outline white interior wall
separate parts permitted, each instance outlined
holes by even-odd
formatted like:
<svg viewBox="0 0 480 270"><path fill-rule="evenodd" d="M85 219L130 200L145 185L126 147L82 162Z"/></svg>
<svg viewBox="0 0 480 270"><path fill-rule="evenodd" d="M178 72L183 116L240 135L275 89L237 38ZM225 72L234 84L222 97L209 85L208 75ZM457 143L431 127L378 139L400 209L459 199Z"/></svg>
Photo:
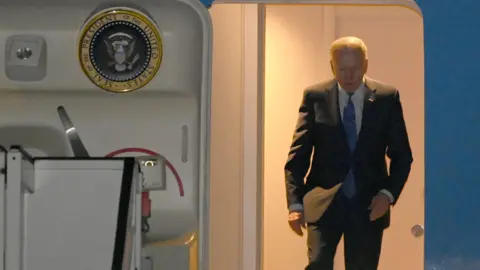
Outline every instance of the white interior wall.
<svg viewBox="0 0 480 270"><path fill-rule="evenodd" d="M308 84L330 77L327 52L328 46L337 36L352 34L361 36L369 45L371 62L369 76L397 85L402 91L402 100L410 106L405 110L416 161L411 176L419 181L410 180L403 197L415 196L413 202L420 202L409 216L395 214L392 228L387 232L381 270L388 266L387 270L421 269L423 257L423 239L412 239L408 231L412 223L423 224L423 65L422 20L411 11L399 8L372 8L320 6L297 6L270 6L267 16L269 30L267 34L266 104L264 189L264 236L263 269L302 269L306 262L305 239L294 236L289 230L286 221L286 210L283 179L283 165L290 140L302 89ZM256 179L249 179L252 175L245 154L252 154L256 146L250 133L257 131L252 125L250 110L256 107L247 103L256 99L250 95L255 91L252 79L261 82L262 70L248 69L253 65L252 60L259 52L253 49L256 31L251 30L255 25L251 18L253 9L237 4L214 5L211 11L214 27L214 55L212 111L212 179L211 202L210 269L253 269L252 265L257 258L251 230L255 227L257 212L250 209L253 199L241 201L243 196L253 195L247 190ZM406 211L408 199L403 198L394 212ZM408 245L407 252L400 252L387 243L393 243L397 246Z"/></svg>
<svg viewBox="0 0 480 270"><path fill-rule="evenodd" d="M263 270L286 269L302 269L307 263L306 250L306 238L301 238L295 235L290 229L287 222L287 211L283 167L287 157L299 106L303 89L309 85L328 78L329 74L327 67L328 60L323 37L323 6L271 6L267 5L266 12L266 36L265 103L264 160L263 227Z"/></svg>
<svg viewBox="0 0 480 270"><path fill-rule="evenodd" d="M210 11L214 27L213 54L212 102L211 123L211 165L210 172L211 176L210 205L210 239L209 270L237 270L241 264L241 206L242 148L242 127L243 63L243 30L244 12L241 4L227 4L223 5L214 5Z"/></svg>
<svg viewBox="0 0 480 270"><path fill-rule="evenodd" d="M423 44L422 19L415 13L407 9L398 7L323 6L267 6L266 21L266 39L264 171L263 270L290 269L303 269L307 262L306 237L301 238L291 232L287 222L287 212L283 168L287 155L303 89L307 86L330 77L331 73L328 64L328 45L337 37L348 35L355 35L363 38L369 47L370 68L367 75L394 85L400 89L415 160L410 179L400 201L393 211L392 226L386 233L380 270L423 269L423 239L412 238L409 228L415 224L423 224L424 146ZM336 269L343 269L343 253L341 247L336 260Z"/></svg>
<svg viewBox="0 0 480 270"><path fill-rule="evenodd" d="M214 29L213 86L212 109L212 162L211 204L210 269L235 269L248 270L259 269L261 232L258 228L261 221L261 192L260 173L262 164L258 162L261 158L262 147L258 147L263 123L258 117L263 114L258 89L263 89L264 58L263 54L264 42L264 5L254 4L230 4L226 5L214 5L211 11Z"/></svg>

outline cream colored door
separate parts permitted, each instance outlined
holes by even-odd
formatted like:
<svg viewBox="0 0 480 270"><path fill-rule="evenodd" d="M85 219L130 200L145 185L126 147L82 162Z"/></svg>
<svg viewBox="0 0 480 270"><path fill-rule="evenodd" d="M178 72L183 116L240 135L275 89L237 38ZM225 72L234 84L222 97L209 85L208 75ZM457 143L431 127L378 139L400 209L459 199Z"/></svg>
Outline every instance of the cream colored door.
<svg viewBox="0 0 480 270"><path fill-rule="evenodd" d="M214 42L212 88L211 137L210 199L209 270L237 270L241 264L241 244L241 212L242 140L242 102L243 89L242 66L242 51L243 41L242 37L243 17L241 4L223 4L213 6L210 11L214 28Z"/></svg>
<svg viewBox="0 0 480 270"><path fill-rule="evenodd" d="M293 269L303 269L307 262L306 237L301 238L291 232L286 221L287 217L283 168L287 155L303 89L307 86L330 77L331 73L329 69L328 46L335 38L347 35L354 35L363 39L368 46L370 62L368 76L394 85L400 89L406 121L415 160L409 180L399 201L393 210L392 226L385 233L380 270L388 270L423 269L423 237L415 238L410 231L411 227L424 222L424 103L423 23L421 17L408 9L398 7L322 6L274 5L267 6L266 19L266 56L264 166L264 187L263 270ZM338 251L335 270L344 269L342 244Z"/></svg>

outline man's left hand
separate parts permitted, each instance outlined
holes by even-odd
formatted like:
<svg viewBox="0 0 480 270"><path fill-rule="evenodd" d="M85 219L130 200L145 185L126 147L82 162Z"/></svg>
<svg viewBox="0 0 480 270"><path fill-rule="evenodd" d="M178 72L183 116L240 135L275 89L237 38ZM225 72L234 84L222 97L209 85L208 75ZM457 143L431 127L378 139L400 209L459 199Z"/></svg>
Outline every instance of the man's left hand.
<svg viewBox="0 0 480 270"><path fill-rule="evenodd" d="M385 194L381 193L378 193L372 200L371 204L369 208L371 210L370 215L370 221L374 221L380 218L385 215L390 208L390 201L389 197Z"/></svg>

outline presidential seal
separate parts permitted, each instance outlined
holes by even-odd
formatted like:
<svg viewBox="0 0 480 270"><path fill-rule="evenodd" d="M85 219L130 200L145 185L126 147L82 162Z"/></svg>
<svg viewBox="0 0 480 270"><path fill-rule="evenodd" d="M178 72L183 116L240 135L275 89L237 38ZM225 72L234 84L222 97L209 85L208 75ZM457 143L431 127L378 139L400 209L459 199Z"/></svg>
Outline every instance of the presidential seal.
<svg viewBox="0 0 480 270"><path fill-rule="evenodd" d="M122 93L134 91L148 84L156 74L161 64L163 50L161 37L155 23L145 14L137 10L128 8L111 8L93 15L86 23L81 32L79 46L79 60L83 71L92 82L104 90L117 93Z"/></svg>

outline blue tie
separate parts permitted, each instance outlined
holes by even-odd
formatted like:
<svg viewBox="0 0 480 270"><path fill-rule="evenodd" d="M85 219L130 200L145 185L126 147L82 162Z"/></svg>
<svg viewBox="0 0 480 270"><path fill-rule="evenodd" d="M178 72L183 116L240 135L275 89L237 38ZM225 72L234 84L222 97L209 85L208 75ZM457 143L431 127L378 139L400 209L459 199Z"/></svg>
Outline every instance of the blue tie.
<svg viewBox="0 0 480 270"><path fill-rule="evenodd" d="M355 109L354 105L352 101L352 97L353 93L349 93L349 99L347 104L343 112L343 124L347 139L350 150L352 153L354 152L357 140L357 133L356 120ZM356 191L355 180L354 175L352 169L350 169L342 186L342 189L346 197L350 199L354 196Z"/></svg>

